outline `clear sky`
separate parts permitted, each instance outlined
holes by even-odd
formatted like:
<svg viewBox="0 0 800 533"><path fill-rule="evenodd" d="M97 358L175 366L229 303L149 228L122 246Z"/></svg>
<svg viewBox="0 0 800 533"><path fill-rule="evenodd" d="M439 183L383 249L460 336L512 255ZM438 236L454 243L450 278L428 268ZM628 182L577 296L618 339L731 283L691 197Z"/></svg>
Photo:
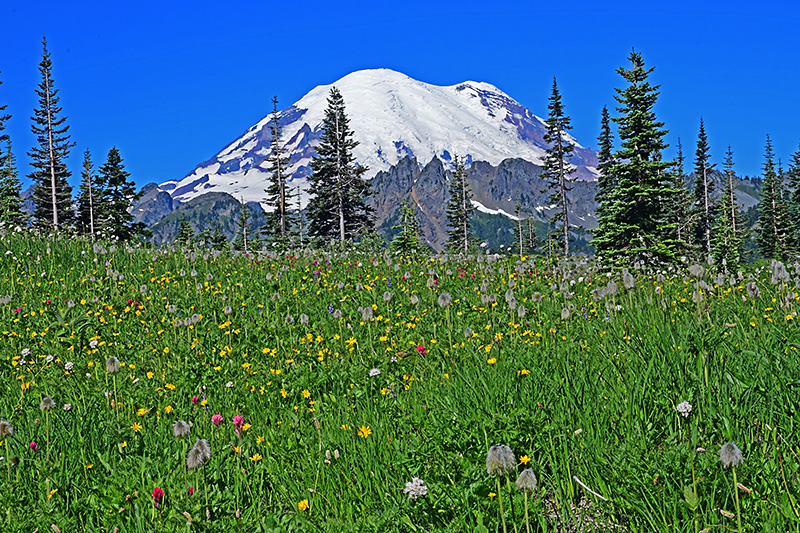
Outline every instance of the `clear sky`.
<svg viewBox="0 0 800 533"><path fill-rule="evenodd" d="M632 47L643 54L646 64L655 68L650 80L662 86L656 112L669 130L667 157L672 157L678 136L691 163L701 115L705 120L713 161L721 167L725 148L731 144L739 174L759 175L767 133L772 137L777 155L786 163L800 141L800 3L794 1L682 0L668 2L444 1L231 2L129 2L5 0L0 5L0 82L0 101L13 116L8 125L22 177L30 171L26 152L34 145L29 119L35 107L43 35L52 55L54 78L75 146L69 163L77 186L83 150L90 149L97 166L105 160L108 150L115 145L137 184L181 178L270 112L272 95L286 108L317 85L328 84L357 69L388 67L430 84L451 85L467 80L490 82L544 118L553 77L557 78L567 113L572 117L575 137L583 145L595 148L603 104L613 110L615 88L625 86L615 69L624 65Z"/></svg>

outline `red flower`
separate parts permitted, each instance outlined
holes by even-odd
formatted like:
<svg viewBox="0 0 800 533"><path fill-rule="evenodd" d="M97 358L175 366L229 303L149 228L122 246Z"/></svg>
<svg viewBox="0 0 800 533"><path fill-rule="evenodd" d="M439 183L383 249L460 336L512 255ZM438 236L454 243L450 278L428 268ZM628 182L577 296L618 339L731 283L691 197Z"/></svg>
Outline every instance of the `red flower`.
<svg viewBox="0 0 800 533"><path fill-rule="evenodd" d="M164 492L161 488L155 487L152 492L152 496L154 500L154 503L155 507L159 507L164 497Z"/></svg>

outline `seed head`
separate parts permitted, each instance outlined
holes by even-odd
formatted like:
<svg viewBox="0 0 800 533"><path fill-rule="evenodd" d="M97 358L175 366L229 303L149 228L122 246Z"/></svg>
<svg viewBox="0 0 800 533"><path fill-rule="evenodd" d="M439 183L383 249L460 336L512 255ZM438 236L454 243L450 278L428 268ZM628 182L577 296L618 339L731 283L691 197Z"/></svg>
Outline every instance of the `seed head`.
<svg viewBox="0 0 800 533"><path fill-rule="evenodd" d="M55 402L50 396L46 396L41 400L40 405L40 410L44 411L48 411L52 410L55 406Z"/></svg>
<svg viewBox="0 0 800 533"><path fill-rule="evenodd" d="M516 461L512 451L507 445L495 445L490 448L487 454L486 465L488 474L500 476L509 474L516 468Z"/></svg>
<svg viewBox="0 0 800 533"><path fill-rule="evenodd" d="M528 468L521 473L515 483L517 489L523 492L533 492L537 489L538 485L538 481L532 469Z"/></svg>
<svg viewBox="0 0 800 533"><path fill-rule="evenodd" d="M411 481L406 483L404 491L408 496L410 500L415 500L421 496L425 496L428 490L425 485L424 481L417 477L413 477Z"/></svg>
<svg viewBox="0 0 800 533"><path fill-rule="evenodd" d="M175 438L182 438L190 434L191 429L188 423L182 420L179 420L174 423L173 428L173 433Z"/></svg>
<svg viewBox="0 0 800 533"><path fill-rule="evenodd" d="M120 370L120 363L119 359L114 356L110 356L106 362L106 372L109 374L117 374Z"/></svg>
<svg viewBox="0 0 800 533"><path fill-rule="evenodd" d="M444 292L439 295L438 299L438 303L440 307L444 308L448 306L452 303L452 298L450 294L445 292Z"/></svg>
<svg viewBox="0 0 800 533"><path fill-rule="evenodd" d="M692 405L687 401L683 401L676 406L677 412L684 417L688 417L692 409Z"/></svg>
<svg viewBox="0 0 800 533"><path fill-rule="evenodd" d="M7 437L13 436L14 432L13 426L7 421L3 420L4 421L0 421L0 439L4 439Z"/></svg>
<svg viewBox="0 0 800 533"><path fill-rule="evenodd" d="M720 454L720 460L724 468L737 467L743 463L743 456L741 450L732 442L728 442L721 447Z"/></svg>

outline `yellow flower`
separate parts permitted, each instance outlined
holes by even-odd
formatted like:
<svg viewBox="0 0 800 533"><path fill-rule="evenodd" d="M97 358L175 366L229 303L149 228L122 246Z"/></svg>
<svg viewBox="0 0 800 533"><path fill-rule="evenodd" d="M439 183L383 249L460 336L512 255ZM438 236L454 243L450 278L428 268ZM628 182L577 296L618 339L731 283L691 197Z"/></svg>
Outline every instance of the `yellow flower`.
<svg viewBox="0 0 800 533"><path fill-rule="evenodd" d="M93 464L91 463L87 464L83 466L87 469L89 469L93 468Z"/></svg>
<svg viewBox="0 0 800 533"><path fill-rule="evenodd" d="M309 503L308 499L304 499L298 503L298 510L303 511L308 510L309 508Z"/></svg>
<svg viewBox="0 0 800 533"><path fill-rule="evenodd" d="M358 430L358 435L366 439L367 438L372 434L370 427L362 425Z"/></svg>
<svg viewBox="0 0 800 533"><path fill-rule="evenodd" d="M531 373L526 369L523 369L519 371L518 370L518 375L527 375Z"/></svg>
<svg viewBox="0 0 800 533"><path fill-rule="evenodd" d="M792 314L788 314L785 316L785 320L788 321L790 321L794 319L794 318Z"/></svg>
<svg viewBox="0 0 800 533"><path fill-rule="evenodd" d="M170 351L169 347L165 347L163 351L165 355L170 353Z"/></svg>
<svg viewBox="0 0 800 533"><path fill-rule="evenodd" d="M491 365L494 365L496 362L497 361L496 358L491 358L487 360L487 363Z"/></svg>
<svg viewBox="0 0 800 533"><path fill-rule="evenodd" d="M280 392L283 398L286 398L288 394L286 390L283 387Z"/></svg>
<svg viewBox="0 0 800 533"><path fill-rule="evenodd" d="M166 386L165 387L170 390L174 390L176 388L174 384L168 383L164 385Z"/></svg>
<svg viewBox="0 0 800 533"><path fill-rule="evenodd" d="M311 396L311 394L308 390L304 389L302 392L303 397L307 399Z"/></svg>
<svg viewBox="0 0 800 533"><path fill-rule="evenodd" d="M255 453L254 455L249 458L254 462L260 461L262 458L262 457L259 453Z"/></svg>
<svg viewBox="0 0 800 533"><path fill-rule="evenodd" d="M150 409L148 409L142 408L138 410L137 415L137 416L141 417L144 416L149 413Z"/></svg>
<svg viewBox="0 0 800 533"><path fill-rule="evenodd" d="M139 432L142 428L142 425L138 423L135 423L131 425L131 429L135 432Z"/></svg>
<svg viewBox="0 0 800 533"><path fill-rule="evenodd" d="M153 379L154 375L153 372L147 372L146 376L147 376L148 379Z"/></svg>
<svg viewBox="0 0 800 533"><path fill-rule="evenodd" d="M123 442L119 444L120 449L127 447L127 443L128 442L124 441Z"/></svg>
<svg viewBox="0 0 800 533"><path fill-rule="evenodd" d="M524 455L520 457L520 463L524 465L527 465L530 461L531 460L529 456L525 455Z"/></svg>
<svg viewBox="0 0 800 533"><path fill-rule="evenodd" d="M164 410L167 415L173 411L173 407L171 405L167 405Z"/></svg>
<svg viewBox="0 0 800 533"><path fill-rule="evenodd" d="M262 443L264 441L264 437L263 436L259 436L258 438L257 436L256 443L258 444Z"/></svg>
<svg viewBox="0 0 800 533"><path fill-rule="evenodd" d="M57 488L52 490L51 490L48 496L48 499L52 498L52 496L56 493L58 489Z"/></svg>
<svg viewBox="0 0 800 533"><path fill-rule="evenodd" d="M240 449L240 447L236 446L234 446L233 449L235 453L239 453Z"/></svg>
<svg viewBox="0 0 800 533"><path fill-rule="evenodd" d="M382 388L381 390L381 394L383 395L387 395L390 394L391 391L387 388Z"/></svg>
<svg viewBox="0 0 800 533"><path fill-rule="evenodd" d="M252 427L251 424L247 423L245 423L242 428L243 431L247 431L248 430Z"/></svg>
<svg viewBox="0 0 800 533"><path fill-rule="evenodd" d="M488 496L491 498L494 498L496 495L497 494L493 492L489 492Z"/></svg>

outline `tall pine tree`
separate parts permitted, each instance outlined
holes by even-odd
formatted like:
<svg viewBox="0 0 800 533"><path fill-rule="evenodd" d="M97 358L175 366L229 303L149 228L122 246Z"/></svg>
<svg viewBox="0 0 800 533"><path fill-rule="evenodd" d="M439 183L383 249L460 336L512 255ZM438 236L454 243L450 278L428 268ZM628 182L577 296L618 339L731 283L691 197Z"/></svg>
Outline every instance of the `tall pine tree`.
<svg viewBox="0 0 800 533"><path fill-rule="evenodd" d="M282 251L290 246L291 227L289 198L287 180L288 161L282 141L282 130L277 105L277 97L273 97L273 112L270 120L271 150L268 169L271 173L266 191L267 196L265 202L270 210L265 216L266 222L261 229L262 234L266 242L271 248Z"/></svg>
<svg viewBox="0 0 800 533"><path fill-rule="evenodd" d="M575 180L569 176L575 171L575 167L569 163L575 147L564 137L571 126L571 119L565 113L555 77L548 106L549 114L546 123L546 132L543 139L549 146L546 150L544 161L544 170L541 175L548 183L548 188L551 192L550 204L556 206L556 211L551 221L554 226L561 228L562 251L567 257L570 253L569 238L569 203L567 192L571 190L570 183Z"/></svg>
<svg viewBox="0 0 800 533"><path fill-rule="evenodd" d="M231 246L232 250L242 251L246 253L253 251L258 247L259 241L255 232L251 227L251 218L250 209L241 197L240 200L240 211L237 226L238 227L236 236Z"/></svg>
<svg viewBox="0 0 800 533"><path fill-rule="evenodd" d="M10 138L6 138L6 150L4 152L0 147L0 222L7 227L25 227L28 223L28 214L23 211L23 202L21 198L21 186L15 162L16 160L12 150L11 142Z"/></svg>
<svg viewBox="0 0 800 533"><path fill-rule="evenodd" d="M85 149L81 175L82 178L77 199L77 220L80 231L94 239L96 232L97 199L103 197L102 189L99 186L99 177L95 174L89 149Z"/></svg>
<svg viewBox="0 0 800 533"><path fill-rule="evenodd" d="M426 254L430 251L423 238L422 233L416 210L408 200L402 200L398 211L399 217L398 224L391 228L401 230L392 240L389 248L392 253L403 256L417 256Z"/></svg>
<svg viewBox="0 0 800 533"><path fill-rule="evenodd" d="M765 149L765 158L762 191L762 195L758 205L759 214L756 241L760 251L766 258L782 260L787 257L791 242L787 220L787 213L781 176L775 171L774 152L770 138L768 134Z"/></svg>
<svg viewBox="0 0 800 533"><path fill-rule="evenodd" d="M356 164L353 152L358 143L349 127L349 119L345 113L345 105L341 93L333 86L328 97L320 144L316 149L317 154L311 161L312 174L308 178L311 198L307 207L310 234L314 237L322 239L337 239L341 242L367 233L373 227L372 210L364 201L371 193L370 184L362 178L368 167Z"/></svg>
<svg viewBox="0 0 800 533"><path fill-rule="evenodd" d="M696 152L694 170L695 175L693 221L694 219L693 243L700 252L702 258L708 258L711 254L712 228L716 214L716 210L712 196L714 186L711 176L711 172L715 165L710 163L710 149L702 118L701 117Z"/></svg>
<svg viewBox="0 0 800 533"><path fill-rule="evenodd" d="M52 63L45 39L43 41L43 58L39 65L39 69L42 79L36 91L39 98L38 106L34 111L31 128L38 144L28 152L33 170L28 176L35 184L32 200L34 205L33 219L37 226L54 229L70 227L74 218L72 208L72 187L68 184L71 174L65 164L73 145L68 134L69 126L65 124L66 117L60 116L62 109L59 104L58 90L54 88L52 73Z"/></svg>
<svg viewBox="0 0 800 533"><path fill-rule="evenodd" d="M735 179L733 155L730 145L726 151L725 166L725 182L718 206L718 215L714 224L714 229L711 239L712 254L716 262L720 263L724 262L729 269L740 263L742 258L742 250L744 242L744 231L743 216L736 203L735 192Z"/></svg>
<svg viewBox="0 0 800 533"><path fill-rule="evenodd" d="M789 165L788 178L787 215L789 227L793 229L792 240L792 247L795 252L796 258L800 253L800 146L798 149L791 157Z"/></svg>
<svg viewBox="0 0 800 533"><path fill-rule="evenodd" d="M185 213L181 213L179 219L177 234L173 242L177 247L190 247L194 244L195 234L190 222L185 215ZM207 236L210 241L210 231Z"/></svg>
<svg viewBox="0 0 800 533"><path fill-rule="evenodd" d="M145 234L145 226L141 223L135 223L133 214L129 212L132 202L140 197L140 193L136 192L134 182L128 179L130 175L126 170L119 151L116 147L112 147L109 151L106 162L99 168L99 188L102 192L102 196L98 196L96 222L96 230L105 237L125 241L137 236Z"/></svg>
<svg viewBox="0 0 800 533"><path fill-rule="evenodd" d="M593 241L598 255L620 264L627 264L640 260L646 263L674 262L677 243L670 233L671 229L662 210L668 199L676 191L665 181L665 172L673 163L662 160L661 153L667 146L662 140L668 131L662 129L665 123L657 121L653 108L659 95L658 86L650 85L648 78L654 69L646 69L641 55L633 51L629 57L633 68L627 69L620 67L617 71L629 85L623 89L617 89L616 100L622 105L616 109L622 115L612 120L617 123L621 147L614 155L615 160L610 170L615 186L609 193L597 237Z"/></svg>
<svg viewBox="0 0 800 533"><path fill-rule="evenodd" d="M691 218L689 213L691 206L691 199L686 184L684 169L685 157L683 153L681 141L678 137L676 157L672 169L668 176L668 185L675 190L675 194L667 195L663 205L664 214L668 225L672 228L670 232L671 236L676 242L676 252L683 254L689 252Z"/></svg>
<svg viewBox="0 0 800 533"><path fill-rule="evenodd" d="M472 213L475 209L471 202L471 192L466 179L466 172L463 162L457 154L453 158L453 170L450 177L448 202L446 208L446 216L449 228L447 240L445 246L446 250L451 253L467 253L475 241L472 234L470 221Z"/></svg>

